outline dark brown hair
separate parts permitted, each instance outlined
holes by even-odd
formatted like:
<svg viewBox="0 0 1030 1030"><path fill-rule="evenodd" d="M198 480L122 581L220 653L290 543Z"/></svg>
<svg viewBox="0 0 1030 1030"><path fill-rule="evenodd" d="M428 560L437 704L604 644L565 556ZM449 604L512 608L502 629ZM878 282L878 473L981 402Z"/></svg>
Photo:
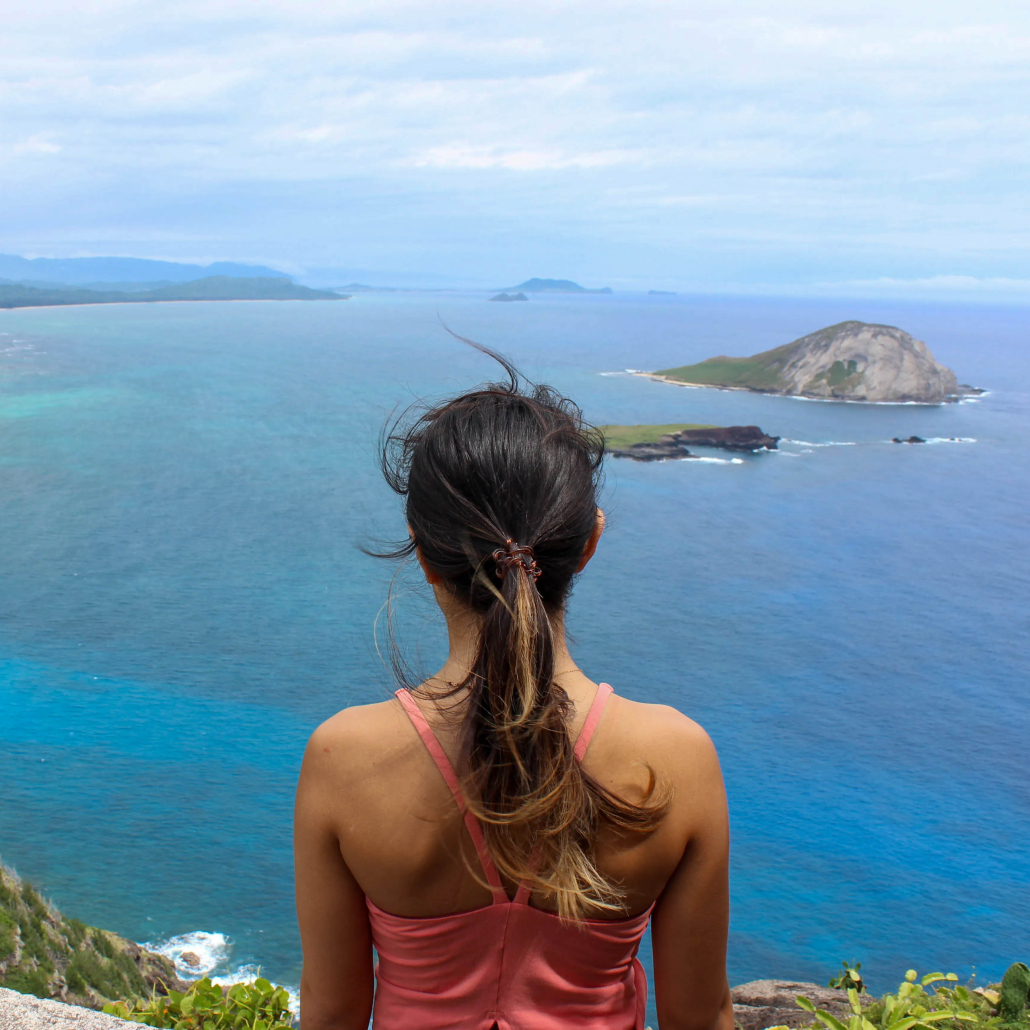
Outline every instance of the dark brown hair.
<svg viewBox="0 0 1030 1030"><path fill-rule="evenodd" d="M524 881L553 900L562 918L579 919L591 908L620 910L622 891L597 870L592 851L602 824L619 833L647 833L656 826L666 806L654 798L654 775L640 805L621 799L586 774L575 759L568 726L573 704L554 678L555 649L551 621L561 613L595 524L603 453L603 436L584 422L578 406L549 387L527 383L507 360L485 347L464 340L500 363L508 381L488 384L397 421L383 438L382 469L389 485L405 498L410 540L385 556L408 557L418 549L424 562L441 577L450 593L478 616L480 632L476 657L466 680L443 693L466 700L460 772L469 808L482 822L487 847L501 875L514 882ZM493 553L511 541L533 552L525 561L498 562Z"/></svg>

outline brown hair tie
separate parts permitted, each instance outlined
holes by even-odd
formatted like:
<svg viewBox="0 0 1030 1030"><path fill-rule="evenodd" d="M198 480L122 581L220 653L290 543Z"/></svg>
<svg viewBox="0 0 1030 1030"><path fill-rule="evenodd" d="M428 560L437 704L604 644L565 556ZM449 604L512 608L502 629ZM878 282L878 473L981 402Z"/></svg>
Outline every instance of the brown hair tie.
<svg viewBox="0 0 1030 1030"><path fill-rule="evenodd" d="M495 571L498 578L503 579L508 570L518 565L522 566L525 572L535 580L540 576L542 571L537 565L532 547L526 546L520 546L512 538L508 538L503 548L497 548L490 557L497 563Z"/></svg>

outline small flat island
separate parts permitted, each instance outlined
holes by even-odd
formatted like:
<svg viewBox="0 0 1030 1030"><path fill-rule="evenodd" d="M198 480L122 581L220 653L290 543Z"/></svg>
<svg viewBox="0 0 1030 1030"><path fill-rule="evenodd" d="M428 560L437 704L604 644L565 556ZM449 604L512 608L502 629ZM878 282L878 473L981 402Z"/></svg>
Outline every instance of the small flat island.
<svg viewBox="0 0 1030 1030"><path fill-rule="evenodd" d="M488 299L495 302L511 302L528 301L528 297L524 293L520 292L514 294L510 294L505 292L502 292Z"/></svg>
<svg viewBox="0 0 1030 1030"><path fill-rule="evenodd" d="M641 461L681 459L694 457L685 445L751 452L776 449L780 437L767 435L758 426L736 426L724 427L700 424L666 424L662 425L605 425L599 427L605 438L605 450L614 457L623 457Z"/></svg>

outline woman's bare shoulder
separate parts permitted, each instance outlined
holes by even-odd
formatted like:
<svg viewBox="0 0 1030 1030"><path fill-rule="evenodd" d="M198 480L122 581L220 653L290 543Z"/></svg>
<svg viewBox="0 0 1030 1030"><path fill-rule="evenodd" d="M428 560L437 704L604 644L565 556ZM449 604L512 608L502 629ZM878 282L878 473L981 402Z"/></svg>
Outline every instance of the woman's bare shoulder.
<svg viewBox="0 0 1030 1030"><path fill-rule="evenodd" d="M677 774L696 775L699 771L718 771L718 758L714 744L705 729L698 723L670 705L638 702L619 696L614 699L612 736L624 747L647 756L648 762Z"/></svg>
<svg viewBox="0 0 1030 1030"><path fill-rule="evenodd" d="M354 772L367 776L371 763L381 763L399 750L407 750L412 742L408 721L398 703L393 699L365 705L351 706L336 713L317 727L309 739L305 755L305 764L320 772L332 773L334 780Z"/></svg>

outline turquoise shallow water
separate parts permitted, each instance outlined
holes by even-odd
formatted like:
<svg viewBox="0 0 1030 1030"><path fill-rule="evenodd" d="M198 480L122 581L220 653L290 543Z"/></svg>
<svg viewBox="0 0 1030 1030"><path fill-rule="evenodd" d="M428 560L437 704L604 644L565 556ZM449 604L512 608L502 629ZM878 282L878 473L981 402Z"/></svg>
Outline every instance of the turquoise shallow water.
<svg viewBox="0 0 1030 1030"><path fill-rule="evenodd" d="M395 405L460 389L491 374L488 362L452 341L439 322L508 352L529 374L569 392L596 422L755 423L794 442L739 462L609 463L605 495L610 529L572 601L570 621L580 665L630 697L673 703L704 724L721 750L734 826L731 979L782 976L825 980L841 958L860 959L880 989L910 966L993 976L1026 953L1030 906L1030 736L1026 442L1030 419L1030 314L1028 310L638 297L541 298L522 305L485 304L479 295L360 296L346 303L175 304L0 312L0 784L0 854L72 913L146 942L202 930L228 937L227 960L296 984L300 957L292 910L291 793L306 734L336 708L383 698L391 687L372 635L392 570L361 554L357 544L400 534L400 509L374 470L375 435ZM991 388L981 401L943 407L842 405L677 388L617 373L763 349L850 316L899 325L925 340L964 380ZM439 623L411 575L400 604L410 652L429 665L440 653ZM911 434L968 440L899 448L887 440Z"/></svg>

